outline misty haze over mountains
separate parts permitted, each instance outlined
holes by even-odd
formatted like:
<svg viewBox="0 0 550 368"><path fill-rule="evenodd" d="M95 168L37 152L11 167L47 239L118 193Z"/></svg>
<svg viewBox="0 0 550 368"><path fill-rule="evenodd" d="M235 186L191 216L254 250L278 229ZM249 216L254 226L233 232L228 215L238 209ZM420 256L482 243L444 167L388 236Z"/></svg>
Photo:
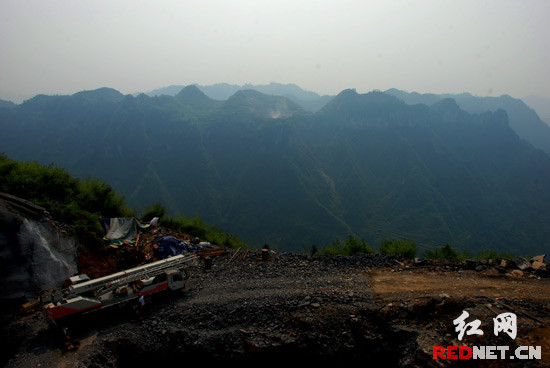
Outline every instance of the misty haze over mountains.
<svg viewBox="0 0 550 368"><path fill-rule="evenodd" d="M479 113L501 109L505 110L508 114L511 126L519 136L537 147L550 152L550 108L550 99L536 96L531 96L526 99L530 106L526 105L524 101L505 95L498 97L484 97L474 96L468 93L456 94L420 94L416 92L409 93L394 88L384 91L389 94L394 95L408 104L423 104L430 105L445 98L454 98L461 108L471 113ZM265 85L258 85L246 84L241 86L223 83L205 86L196 85L201 91L214 100L226 100L239 90L252 89L270 95L284 96L297 103L305 109L312 112L317 112L335 96L326 95L321 96L314 92L304 90L293 84L272 83ZM176 85L161 88L145 93L150 96L170 95L174 96L186 86ZM540 118L535 110L540 110ZM536 107L534 111L532 107Z"/></svg>
<svg viewBox="0 0 550 368"><path fill-rule="evenodd" d="M409 238L426 247L440 246L448 242L454 247L467 250L495 249L524 253L544 252L550 244L550 158L544 135L550 128L522 101L507 96L484 98L468 95L423 95L395 90L359 94L353 90L344 90L336 96L320 96L291 85L272 84L260 87L242 88L224 84L205 87L193 85L132 96L107 88L80 92L70 96L37 96L19 105L0 106L0 147L9 157L19 160L34 160L46 164L54 163L81 177L93 176L102 178L123 194L134 207L141 209L160 200L172 214L196 215L231 231L253 246L268 244L280 250L302 250L303 246L320 245L352 235L357 235L376 247L382 239Z"/></svg>
<svg viewBox="0 0 550 368"><path fill-rule="evenodd" d="M335 96L326 95L322 96L314 92L304 90L293 84L288 84L272 83L265 85L260 85L246 84L241 86L224 83L203 86L195 84L201 91L209 97L215 100L226 100L240 90L255 90L268 95L284 96L297 103L307 110L312 112L316 112ZM168 87L156 89L145 94L150 96L167 95L174 96L186 86L178 85L173 85Z"/></svg>

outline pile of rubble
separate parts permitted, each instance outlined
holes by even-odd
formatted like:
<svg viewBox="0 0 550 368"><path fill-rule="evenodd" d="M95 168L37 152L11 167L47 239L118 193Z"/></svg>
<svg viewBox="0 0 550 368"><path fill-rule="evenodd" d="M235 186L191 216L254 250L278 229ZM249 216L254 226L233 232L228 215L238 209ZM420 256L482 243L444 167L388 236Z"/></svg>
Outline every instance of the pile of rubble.
<svg viewBox="0 0 550 368"><path fill-rule="evenodd" d="M545 261L545 255L534 256L529 260L523 257L517 257L511 260L502 259L498 265L494 268L501 273L505 273L514 276L518 276L531 275L537 277L550 277L550 266Z"/></svg>
<svg viewBox="0 0 550 368"><path fill-rule="evenodd" d="M404 269L412 267L426 267L433 270L443 272L447 271L468 270L474 270L490 276L495 276L502 275L512 277L520 277L543 278L550 277L550 266L545 261L546 255L539 255L529 259L519 256L512 259L506 259L502 258L496 259L466 260L461 262L444 260L427 260L419 258L412 260L406 260L400 264L400 268Z"/></svg>
<svg viewBox="0 0 550 368"><path fill-rule="evenodd" d="M220 255L227 252L224 248L199 239L190 235L166 228L152 227L138 234L135 241L114 246L112 245L95 250L80 248L79 253L79 263L78 267L79 273L86 274L93 279L131 268L178 254L182 252L192 252L201 257Z"/></svg>

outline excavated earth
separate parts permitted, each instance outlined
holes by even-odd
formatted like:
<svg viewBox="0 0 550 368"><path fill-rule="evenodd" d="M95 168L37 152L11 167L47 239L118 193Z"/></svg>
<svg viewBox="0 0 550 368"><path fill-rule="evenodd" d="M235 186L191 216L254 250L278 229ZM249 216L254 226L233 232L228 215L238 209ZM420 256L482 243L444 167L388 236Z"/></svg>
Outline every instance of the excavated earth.
<svg viewBox="0 0 550 368"><path fill-rule="evenodd" d="M271 253L271 260L263 261L261 251L239 252L228 250L211 258L211 267L202 259L190 270L185 291L150 298L140 316L131 309L95 313L66 322L77 349L66 351L59 329L51 326L39 311L22 316L17 310L3 310L1 340L5 357L0 363L8 367L127 367L231 361L237 363L344 363L352 362L365 366L377 363L389 366L429 366L542 367L550 365L550 279L526 273L504 273L487 266L476 265L477 270L464 263L436 262L416 263L394 256L371 255L335 256ZM433 360L432 355L433 346L509 346L511 351L519 345L542 346L542 360L495 359L491 360ZM470 313L470 319L480 319L483 335L466 335L460 342L453 321L465 310ZM493 334L493 318L504 311L517 314L517 336L514 340L504 333Z"/></svg>

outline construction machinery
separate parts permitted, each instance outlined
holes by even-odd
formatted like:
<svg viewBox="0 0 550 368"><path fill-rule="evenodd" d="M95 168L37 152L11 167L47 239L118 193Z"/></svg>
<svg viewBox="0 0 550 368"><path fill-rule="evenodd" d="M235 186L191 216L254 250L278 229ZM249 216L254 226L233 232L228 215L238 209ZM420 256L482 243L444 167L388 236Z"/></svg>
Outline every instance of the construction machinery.
<svg viewBox="0 0 550 368"><path fill-rule="evenodd" d="M139 298L169 290L182 290L185 286L186 270L196 262L196 255L192 253L186 253L95 279L91 279L85 274L74 276L69 279L70 285L66 289L42 292L40 300L49 321L55 322L66 317L98 310L117 305L124 305L133 300L137 302Z"/></svg>

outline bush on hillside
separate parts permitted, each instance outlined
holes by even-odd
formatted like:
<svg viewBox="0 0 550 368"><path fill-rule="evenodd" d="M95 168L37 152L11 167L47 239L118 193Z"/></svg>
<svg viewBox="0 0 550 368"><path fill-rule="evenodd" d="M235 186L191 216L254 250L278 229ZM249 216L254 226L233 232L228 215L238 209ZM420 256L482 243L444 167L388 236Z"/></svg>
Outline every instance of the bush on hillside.
<svg viewBox="0 0 550 368"><path fill-rule="evenodd" d="M404 239L398 240L394 239L390 241L384 238L381 243L380 250L380 254L385 255L400 255L406 258L413 259L416 255L416 246L414 241L408 239Z"/></svg>
<svg viewBox="0 0 550 368"><path fill-rule="evenodd" d="M374 249L369 246L363 239L359 239L352 235L349 235L347 239L342 243L338 239L332 242L331 244L324 247L321 252L322 254L333 255L341 255L348 256L357 254L362 253L375 253Z"/></svg>
<svg viewBox="0 0 550 368"><path fill-rule="evenodd" d="M145 222L149 222L155 217L161 218L166 215L166 208L160 202L156 202L146 208L142 216L142 220Z"/></svg>
<svg viewBox="0 0 550 368"><path fill-rule="evenodd" d="M428 259L440 259L453 260L457 260L460 258L458 253L447 243L444 247L433 249L435 250L426 250L424 253L424 257Z"/></svg>

